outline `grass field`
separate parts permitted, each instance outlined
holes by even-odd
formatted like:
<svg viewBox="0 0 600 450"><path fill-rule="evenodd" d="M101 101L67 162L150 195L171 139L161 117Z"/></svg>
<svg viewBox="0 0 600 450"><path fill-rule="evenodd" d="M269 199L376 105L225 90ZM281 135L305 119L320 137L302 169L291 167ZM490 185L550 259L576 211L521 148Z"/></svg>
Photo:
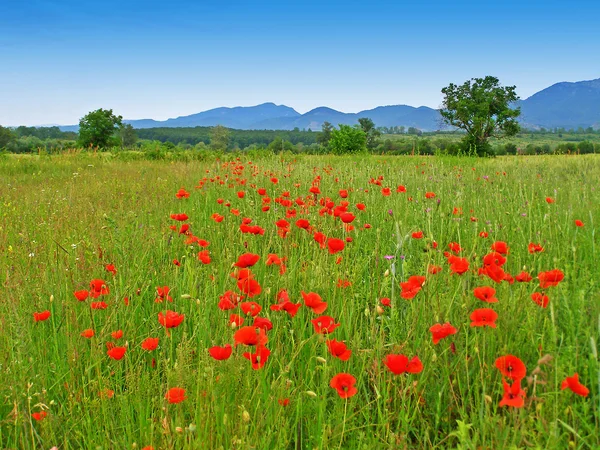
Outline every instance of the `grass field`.
<svg viewBox="0 0 600 450"><path fill-rule="evenodd" d="M5 157L0 158L0 449L91 449L317 449L407 449L600 448L600 369L597 349L600 344L600 244L596 226L600 218L600 159L596 155L498 158L371 157L339 158L304 156L247 160L191 162L113 161L100 154ZM475 288L493 287L497 303L476 299ZM474 310L480 310L479 324L495 321L496 327L471 326ZM576 372L585 389L576 383L561 389ZM166 315L167 309L185 316L181 323ZM329 320L340 327L319 333ZM523 271L531 274L531 281L515 280ZM186 213L188 220L176 221L170 215ZM182 187L190 198L175 196Z"/></svg>

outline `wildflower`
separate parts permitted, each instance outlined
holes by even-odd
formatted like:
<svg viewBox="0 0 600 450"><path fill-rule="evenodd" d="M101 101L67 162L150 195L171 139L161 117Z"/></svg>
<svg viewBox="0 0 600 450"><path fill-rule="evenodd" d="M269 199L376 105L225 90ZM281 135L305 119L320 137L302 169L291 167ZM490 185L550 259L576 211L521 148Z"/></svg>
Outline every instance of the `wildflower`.
<svg viewBox="0 0 600 450"><path fill-rule="evenodd" d="M158 322L166 328L174 328L180 325L184 321L185 316L174 311L168 310L163 314L163 312L158 312Z"/></svg>
<svg viewBox="0 0 600 450"><path fill-rule="evenodd" d="M520 408L524 406L524 402L525 392L521 388L521 378L519 378L514 380L512 385L510 385L503 379L504 396L503 397L498 406L509 406L517 408Z"/></svg>
<svg viewBox="0 0 600 450"><path fill-rule="evenodd" d="M561 390L569 389L576 394L585 397L587 397L589 393L589 389L585 386L579 382L579 376L576 372L572 377L567 377L561 384Z"/></svg>
<svg viewBox="0 0 600 450"><path fill-rule="evenodd" d="M391 372L397 375L407 372L417 374L415 373L420 373L423 369L423 365L418 356L414 356L410 361L408 357L402 354L391 354L386 356L385 360L383 362L388 368Z"/></svg>
<svg viewBox="0 0 600 450"><path fill-rule="evenodd" d="M333 332L336 328L340 326L340 323L335 323L335 321L332 317L328 316L321 316L311 320L313 324L316 333L323 334L328 334Z"/></svg>
<svg viewBox="0 0 600 450"><path fill-rule="evenodd" d="M332 340L326 340L326 344L331 355L343 361L347 361L351 357L352 351L347 348L346 344L342 341L338 341L334 339Z"/></svg>
<svg viewBox="0 0 600 450"><path fill-rule="evenodd" d="M321 314L327 309L328 305L326 302L323 302L321 296L318 294L313 292L305 293L304 291L300 291L304 301L305 306L309 308L316 314Z"/></svg>
<svg viewBox="0 0 600 450"><path fill-rule="evenodd" d="M143 341L141 345L142 349L146 350L147 351L154 351L157 347L159 342L159 338L148 337Z"/></svg>
<svg viewBox="0 0 600 450"><path fill-rule="evenodd" d="M89 292L85 290L79 290L74 292L74 295L78 301L85 301L89 296Z"/></svg>
<svg viewBox="0 0 600 450"><path fill-rule="evenodd" d="M496 290L488 285L483 287L478 287L474 289L473 293L475 297L485 302L490 303L495 303L499 301L495 296Z"/></svg>
<svg viewBox="0 0 600 450"><path fill-rule="evenodd" d="M186 398L185 394L185 390L181 388L176 387L168 390L166 394L165 393L165 398L169 403L174 404L183 402Z"/></svg>
<svg viewBox="0 0 600 450"><path fill-rule="evenodd" d="M268 359L271 353L270 350L263 345L258 345L256 348L255 353L247 352L243 353L243 357L247 359L251 362L253 370L258 370L264 366Z"/></svg>
<svg viewBox="0 0 600 450"><path fill-rule="evenodd" d="M233 265L235 266L243 269L244 268L250 267L256 264L260 258L260 256L255 254L250 253L246 253L241 255L240 256L237 262Z"/></svg>
<svg viewBox="0 0 600 450"><path fill-rule="evenodd" d="M88 338L92 338L95 334L94 330L92 329L87 329L82 332L81 331L81 336L90 339Z"/></svg>
<svg viewBox="0 0 600 450"><path fill-rule="evenodd" d="M339 373L332 378L330 382L330 387L336 389L338 394L342 398L349 398L355 395L358 391L356 387L355 388L356 381L355 377L349 374L345 373Z"/></svg>
<svg viewBox="0 0 600 450"><path fill-rule="evenodd" d="M344 249L345 245L343 240L335 238L329 238L327 241L327 245L329 253L332 254L338 253Z"/></svg>
<svg viewBox="0 0 600 450"><path fill-rule="evenodd" d="M232 352L232 347L230 344L226 344L226 345L222 347L218 346L215 346L208 349L210 356L216 360L225 360L229 358L231 356Z"/></svg>
<svg viewBox="0 0 600 450"><path fill-rule="evenodd" d="M51 315L50 311L47 310L39 313L35 312L34 311L33 315L35 322L38 322L47 320Z"/></svg>
<svg viewBox="0 0 600 450"><path fill-rule="evenodd" d="M540 288L544 289L552 286L556 286L564 279L564 275L562 271L558 269L553 270L539 273L538 278L540 282Z"/></svg>
<svg viewBox="0 0 600 450"><path fill-rule="evenodd" d="M513 355L505 355L507 356L502 356L496 359L495 365L500 371L503 375L514 380L521 379L525 377L526 373L526 367L524 363L517 357Z"/></svg>
<svg viewBox="0 0 600 450"><path fill-rule="evenodd" d="M112 347L107 351L107 355L111 358L115 360L121 360L124 356L128 348L124 347Z"/></svg>
<svg viewBox="0 0 600 450"><path fill-rule="evenodd" d="M448 322L447 322L442 325L438 323L432 326L429 330L432 334L433 342L434 345L439 343L439 341L451 335L455 334L459 331Z"/></svg>
<svg viewBox="0 0 600 450"><path fill-rule="evenodd" d="M538 292L531 293L531 297L532 301L543 308L545 308L548 306L549 300L548 296Z"/></svg>
<svg viewBox="0 0 600 450"><path fill-rule="evenodd" d="M496 329L496 324L495 322L498 316L498 315L493 309L487 308L481 308L473 311L470 316L471 322L471 327L483 327L488 326Z"/></svg>

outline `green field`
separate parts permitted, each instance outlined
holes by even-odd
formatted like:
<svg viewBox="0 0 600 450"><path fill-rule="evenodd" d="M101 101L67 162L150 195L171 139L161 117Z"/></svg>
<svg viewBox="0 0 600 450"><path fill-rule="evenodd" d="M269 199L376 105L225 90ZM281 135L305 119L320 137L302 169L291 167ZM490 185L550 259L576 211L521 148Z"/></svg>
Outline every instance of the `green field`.
<svg viewBox="0 0 600 450"><path fill-rule="evenodd" d="M407 449L600 448L600 280L599 276L600 159L597 155L517 157L486 159L447 157L339 157L296 155L197 161L123 161L104 153L69 155L0 155L0 448L15 449L205 449ZM503 377L495 361L508 354L518 357L526 366L526 376ZM478 273L498 240L508 245L485 271L500 270L507 275L496 281ZM471 327L473 310L489 307L497 313L496 327ZM401 374L393 374L383 362L391 354L420 359ZM186 316L178 326L165 329L158 317L168 309ZM575 373L590 392L585 397L560 386ZM457 331L434 344L430 327L449 322ZM339 326L329 334L316 333L315 318L329 315ZM261 256L248 275L234 265L245 252ZM332 340L343 341L352 354L345 362L328 351ZM490 304L473 296L475 287L494 287L498 301ZM290 304L301 304L294 318L285 310L272 310L286 290ZM301 292L318 294L327 305L326 311L307 307ZM548 287L537 276L558 268L565 279ZM318 235L346 241L342 251L330 253L327 240L321 249ZM207 349L232 344L231 358L215 360ZM330 387L337 374L352 374L356 387ZM262 307L257 317L269 319L273 329L253 328L252 312ZM73 293L92 290L90 281L99 280L94 295L79 301ZM521 383L507 407L503 381L514 387ZM534 292L549 296L546 308L531 301ZM262 227L264 234L242 233L243 218L248 226ZM158 338L158 348L148 351L141 346L147 338ZM258 283L261 292L235 305L241 292L256 293ZM425 277L424 283L400 285L417 275ZM513 280L524 271L533 277L528 283ZM47 320L34 320L34 313L51 312ZM169 215L186 213L187 221L174 221ZM191 194L188 198L175 198L181 187ZM299 218L310 222L307 230L296 225ZM184 389L184 398L175 398L173 388ZM529 253L530 244L539 244L543 251ZM126 353L116 360L114 347ZM254 366L243 354L254 353Z"/></svg>

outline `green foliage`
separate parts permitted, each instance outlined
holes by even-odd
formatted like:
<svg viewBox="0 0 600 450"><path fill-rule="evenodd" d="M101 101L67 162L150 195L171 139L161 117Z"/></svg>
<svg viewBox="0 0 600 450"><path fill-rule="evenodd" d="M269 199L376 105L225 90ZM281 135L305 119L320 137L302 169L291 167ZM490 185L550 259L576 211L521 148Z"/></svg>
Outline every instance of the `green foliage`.
<svg viewBox="0 0 600 450"><path fill-rule="evenodd" d="M331 130L331 138L328 146L331 153L337 155L362 153L366 151L367 137L364 131L357 126L352 126L340 124L338 129Z"/></svg>
<svg viewBox="0 0 600 450"><path fill-rule="evenodd" d="M516 135L519 130L519 125L516 119L520 114L520 108L511 109L511 105L519 99L515 91L515 86L501 87L497 78L490 76L483 78L475 78L468 81L459 86L452 83L441 90L444 95L443 107L440 112L444 121L450 125L465 130L467 134L464 140L464 148L473 149L481 156L491 152L491 148L488 140L493 137L508 137Z"/></svg>
<svg viewBox="0 0 600 450"><path fill-rule="evenodd" d="M317 143L324 147L325 148L327 148L331 139L332 132L334 128L332 124L326 121L322 123L322 130L319 134L317 138Z"/></svg>
<svg viewBox="0 0 600 450"><path fill-rule="evenodd" d="M10 141L14 139L14 135L9 128L2 127L0 124L0 149L5 148Z"/></svg>
<svg viewBox="0 0 600 450"><path fill-rule="evenodd" d="M115 135L122 123L122 117L114 115L112 110L99 109L89 113L79 120L79 137L78 142L81 146L86 148L92 146L101 148L105 148L117 145L118 139Z"/></svg>
<svg viewBox="0 0 600 450"><path fill-rule="evenodd" d="M130 147L134 145L137 141L137 135L135 130L131 124L125 124L121 126L119 131L121 142L122 147Z"/></svg>
<svg viewBox="0 0 600 450"><path fill-rule="evenodd" d="M212 150L219 151L223 151L227 150L229 142L229 130L225 127L219 125L212 128L210 136L210 145Z"/></svg>
<svg viewBox="0 0 600 450"><path fill-rule="evenodd" d="M374 122L369 118L359 118L359 125L365 134L367 139L366 144L368 149L371 150L375 148L378 143L378 139L381 133L375 126Z"/></svg>

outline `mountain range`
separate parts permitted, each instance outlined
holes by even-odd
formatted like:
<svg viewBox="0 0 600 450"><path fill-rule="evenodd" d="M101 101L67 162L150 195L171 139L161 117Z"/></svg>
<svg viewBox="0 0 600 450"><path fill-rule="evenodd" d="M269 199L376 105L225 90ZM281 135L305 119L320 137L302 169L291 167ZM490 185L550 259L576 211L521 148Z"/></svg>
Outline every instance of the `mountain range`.
<svg viewBox="0 0 600 450"><path fill-rule="evenodd" d="M397 126L414 127L424 131L436 131L444 128L439 111L425 106L415 107L404 105L381 106L356 113L346 113L325 107L318 107L302 115L289 106L265 103L260 105L248 107L222 107L190 115L158 121L152 119L124 120L135 128L214 126L221 125L230 128L250 130L248 129L291 130L295 128L319 130L325 120L335 125L342 124L352 125L358 123L359 118L367 117L372 119L378 127L388 127ZM520 119L522 125L529 129L562 127L567 129L582 127L600 128L600 78L588 81L557 83L517 103L522 112ZM59 127L64 131L77 131L77 125Z"/></svg>

